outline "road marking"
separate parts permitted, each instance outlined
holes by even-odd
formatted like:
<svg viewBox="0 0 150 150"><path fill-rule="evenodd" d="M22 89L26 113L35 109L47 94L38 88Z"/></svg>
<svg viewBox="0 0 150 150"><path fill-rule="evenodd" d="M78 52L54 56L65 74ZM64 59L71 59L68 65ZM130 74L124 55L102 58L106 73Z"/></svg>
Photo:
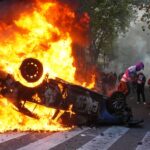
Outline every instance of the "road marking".
<svg viewBox="0 0 150 150"><path fill-rule="evenodd" d="M97 136L93 139L76 150L106 150L111 147L112 144L114 143L121 137L129 130L129 128L116 126L112 126L114 127L109 128L103 132L103 134Z"/></svg>
<svg viewBox="0 0 150 150"><path fill-rule="evenodd" d="M141 143L141 145L138 145L136 149L137 150L150 150L150 132L147 132L147 133L144 137Z"/></svg>
<svg viewBox="0 0 150 150"><path fill-rule="evenodd" d="M27 135L29 133L7 133L3 134L0 134L0 143L2 143L10 140L16 138L20 137L24 135Z"/></svg>
<svg viewBox="0 0 150 150"><path fill-rule="evenodd" d="M79 134L84 132L85 131L91 129L89 128L84 128L82 129L78 128L70 131L64 132L55 133L47 137L37 141L33 143L31 143L26 146L20 148L17 150L24 150L35 149L36 147L36 150L47 150L56 146L59 144L60 144L66 141Z"/></svg>

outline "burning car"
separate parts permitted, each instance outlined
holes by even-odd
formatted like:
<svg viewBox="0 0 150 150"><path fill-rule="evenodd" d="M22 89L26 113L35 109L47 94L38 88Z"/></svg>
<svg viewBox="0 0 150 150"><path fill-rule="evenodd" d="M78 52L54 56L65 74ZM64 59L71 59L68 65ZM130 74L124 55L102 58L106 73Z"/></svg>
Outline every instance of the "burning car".
<svg viewBox="0 0 150 150"><path fill-rule="evenodd" d="M0 121L1 126L0 132L4 132L12 130L27 131L64 131L65 129L63 125L71 125L91 124L114 123L130 124L133 120L131 109L127 106L124 95L118 91L114 93L109 97L95 91L91 90L97 82L95 77L99 78L100 75L94 70L93 61L94 60L92 48L90 48L91 39L90 32L90 17L88 13L81 9L84 3L80 1L58 0L21 0L23 1L15 0L13 1L1 1L0 4L0 54L1 58L0 67ZM133 123L138 123L141 121L138 121Z"/></svg>
<svg viewBox="0 0 150 150"><path fill-rule="evenodd" d="M115 92L109 97L78 85L73 84L63 80L59 78L52 79L46 74L42 82L38 86L32 87L28 87L19 82L14 79L12 75L8 75L5 79L1 79L0 82L1 92L0 90L1 95L7 98L11 97L13 103L18 109L22 113L31 117L38 119L38 115L32 111L25 107L25 103L28 101L36 104L45 106L50 108L54 108L57 110L54 114L51 119L56 120L61 119L63 124L68 125L81 125L86 124L90 125L94 123L95 124L109 123L113 124L136 125L144 121L141 120L133 120L132 112L126 103L126 99L123 93L119 92ZM22 63L20 67L21 74L26 81L31 83L36 81L40 79L43 73L43 68L42 64L39 60L32 58L26 58Z"/></svg>

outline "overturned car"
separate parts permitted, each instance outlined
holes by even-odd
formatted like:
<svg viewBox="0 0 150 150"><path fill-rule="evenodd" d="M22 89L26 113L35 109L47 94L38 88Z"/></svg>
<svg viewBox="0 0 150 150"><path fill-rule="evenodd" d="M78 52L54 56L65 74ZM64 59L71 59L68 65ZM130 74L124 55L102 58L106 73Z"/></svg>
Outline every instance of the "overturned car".
<svg viewBox="0 0 150 150"><path fill-rule="evenodd" d="M28 101L37 104L56 109L57 110L51 119L56 119L61 118L63 124L68 125L91 125L95 124L95 125L104 123L113 124L133 125L137 125L143 122L143 120L133 120L132 111L128 106L126 102L126 98L124 94L120 92L115 92L109 97L78 85L72 84L58 78L54 79L49 78L46 74L45 78L41 84L35 87L27 87L17 81L15 81L12 75L8 75L5 79L0 79L0 94L6 98L11 95L15 95L13 103L18 109L22 113L31 117L38 119L38 116L25 107L25 103ZM25 80L29 82L34 82L40 79L43 72L43 68L41 63L37 59L29 58L23 61L20 67L20 71ZM60 111L64 111L60 116ZM67 111L71 109L71 112Z"/></svg>

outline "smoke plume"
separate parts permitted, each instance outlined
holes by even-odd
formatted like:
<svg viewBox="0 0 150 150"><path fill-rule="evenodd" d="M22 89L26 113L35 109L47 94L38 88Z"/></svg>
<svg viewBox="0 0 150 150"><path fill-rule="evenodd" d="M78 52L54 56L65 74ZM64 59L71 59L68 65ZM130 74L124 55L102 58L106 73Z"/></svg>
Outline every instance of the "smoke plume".
<svg viewBox="0 0 150 150"><path fill-rule="evenodd" d="M135 64L135 63L139 61L143 61L145 65L144 72L148 79L150 76L150 54L150 31L146 27L144 31L142 28L145 24L138 20L135 22L131 22L131 25L128 31L125 35L121 35L118 39L115 45L115 50L116 59L112 61L111 66L109 64L109 69L114 71L114 69L117 73L124 72L125 69L130 66Z"/></svg>

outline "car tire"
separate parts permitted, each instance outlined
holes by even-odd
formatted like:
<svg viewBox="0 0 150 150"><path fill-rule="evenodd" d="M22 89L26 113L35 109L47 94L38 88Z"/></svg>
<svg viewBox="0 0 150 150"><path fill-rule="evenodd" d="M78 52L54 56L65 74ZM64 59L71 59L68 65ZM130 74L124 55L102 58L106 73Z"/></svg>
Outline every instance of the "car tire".
<svg viewBox="0 0 150 150"><path fill-rule="evenodd" d="M118 91L113 93L112 94L108 100L107 101L107 108L109 112L113 113L117 113L123 111L126 107L126 96L121 92Z"/></svg>

